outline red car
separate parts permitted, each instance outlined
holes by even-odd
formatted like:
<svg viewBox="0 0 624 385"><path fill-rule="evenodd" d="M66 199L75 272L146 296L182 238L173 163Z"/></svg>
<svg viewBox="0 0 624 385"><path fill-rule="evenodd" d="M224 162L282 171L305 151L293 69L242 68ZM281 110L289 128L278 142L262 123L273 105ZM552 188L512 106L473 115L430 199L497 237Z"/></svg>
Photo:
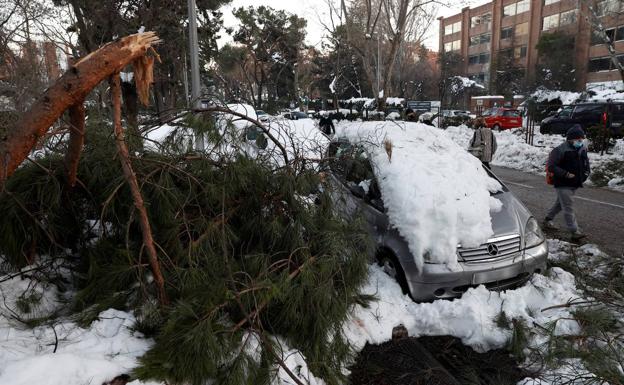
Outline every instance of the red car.
<svg viewBox="0 0 624 385"><path fill-rule="evenodd" d="M493 108L493 109L486 111L483 115L486 125L490 128L497 130L503 130L515 128L522 127L522 119L520 111L515 109L505 108Z"/></svg>

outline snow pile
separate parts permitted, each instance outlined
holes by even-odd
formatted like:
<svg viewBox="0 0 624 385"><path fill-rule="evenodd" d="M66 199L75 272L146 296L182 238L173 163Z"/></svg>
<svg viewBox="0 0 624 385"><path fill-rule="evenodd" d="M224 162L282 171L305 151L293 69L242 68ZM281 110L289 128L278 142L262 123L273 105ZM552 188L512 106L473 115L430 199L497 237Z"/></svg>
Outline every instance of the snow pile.
<svg viewBox="0 0 624 385"><path fill-rule="evenodd" d="M587 83L586 88L591 95L590 100L600 100L604 101L611 100L624 101L624 82L620 81L611 81L609 82L599 82Z"/></svg>
<svg viewBox="0 0 624 385"><path fill-rule="evenodd" d="M548 103L553 101L559 99L563 105L567 105L573 103L581 97L581 93L576 92L564 91L556 91L550 90L543 88L545 89L540 89L532 94L531 94L530 98L534 100L538 103Z"/></svg>
<svg viewBox="0 0 624 385"><path fill-rule="evenodd" d="M466 77L459 76L455 76L450 79L452 81L451 90L453 93L457 93L467 88L472 88L485 89L485 87L477 82Z"/></svg>
<svg viewBox="0 0 624 385"><path fill-rule="evenodd" d="M386 98L386 105L391 106L401 106L404 104L405 100L404 98L403 98L390 97Z"/></svg>
<svg viewBox="0 0 624 385"><path fill-rule="evenodd" d="M379 300L372 303L369 308L357 307L343 331L358 351L367 343L378 344L391 339L393 327L403 323L411 337L450 335L461 339L463 343L480 352L504 347L510 338L511 330L498 328L495 319L503 311L508 319L524 319L531 328L534 324L544 325L556 319L572 318L568 309L562 308L545 311L541 311L547 307L563 304L573 298L577 298L581 295L576 289L574 276L559 268L552 268L547 276L537 274L525 285L517 289L500 292L489 291L482 285L467 291L461 298L453 300L438 300L431 303L414 303L407 295L403 295L400 286L377 266L371 266L369 270L370 278L361 293L373 295ZM556 333L560 335L572 335L579 332L578 324L574 321L558 321ZM538 336L529 344L535 348L547 341L546 336Z"/></svg>
<svg viewBox="0 0 624 385"><path fill-rule="evenodd" d="M457 145L443 131L420 123L376 122L342 124L338 129L337 136L348 137L351 142L361 142L366 147L373 163L390 221L407 241L417 265L423 266L425 254L431 261L446 264L450 269L458 267L456 251L458 243L468 247L475 247L485 242L493 233L490 214L491 207L495 207L500 203L489 194L500 189L500 184L488 176L480 162ZM392 142L392 155L390 160L384 146L384 141Z"/></svg>
<svg viewBox="0 0 624 385"><path fill-rule="evenodd" d="M0 308L0 384L23 385L39 384L54 385L67 385L100 384L124 373L129 373L137 364L136 358L144 354L152 342L141 335L130 330L135 320L131 314L111 309L100 314L99 320L93 323L89 329L84 329L69 321L56 321L29 329L14 320L11 309L16 309L16 301L22 293L26 292L32 281L16 278L0 283L0 292L5 300L5 305ZM48 314L49 310L54 309L57 292L51 287L43 288L38 285L32 290L41 296L41 307L37 313Z"/></svg>

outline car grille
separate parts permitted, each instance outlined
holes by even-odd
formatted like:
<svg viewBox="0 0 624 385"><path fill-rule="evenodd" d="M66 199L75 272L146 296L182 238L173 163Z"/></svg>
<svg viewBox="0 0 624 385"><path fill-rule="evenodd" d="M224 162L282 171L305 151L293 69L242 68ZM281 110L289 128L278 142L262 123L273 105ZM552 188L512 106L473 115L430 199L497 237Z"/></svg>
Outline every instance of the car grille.
<svg viewBox="0 0 624 385"><path fill-rule="evenodd" d="M458 252L462 260L469 263L473 262L477 263L492 262L504 259L512 256L520 251L521 243L521 239L519 235L510 235L492 239L486 243L476 248L458 248Z"/></svg>

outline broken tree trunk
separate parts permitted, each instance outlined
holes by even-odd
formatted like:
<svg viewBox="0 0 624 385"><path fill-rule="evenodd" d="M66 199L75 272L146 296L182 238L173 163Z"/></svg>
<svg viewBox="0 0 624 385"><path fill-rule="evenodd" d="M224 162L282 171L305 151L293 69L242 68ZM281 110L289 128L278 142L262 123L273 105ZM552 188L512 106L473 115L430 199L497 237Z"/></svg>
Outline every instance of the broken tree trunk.
<svg viewBox="0 0 624 385"><path fill-rule="evenodd" d="M68 148L65 158L65 162L67 170L67 183L69 187L74 187L77 179L78 166L84 142L85 126L85 108L83 102L81 102L69 108L70 122L70 134Z"/></svg>
<svg viewBox="0 0 624 385"><path fill-rule="evenodd" d="M124 67L144 55L150 47L160 41L154 32L147 32L128 36L108 44L93 52L80 60L52 85L44 93L22 116L15 127L7 135L5 140L0 143L0 188L5 181L26 158L38 141L59 117L69 108L81 102L101 81L118 72Z"/></svg>
<svg viewBox="0 0 624 385"><path fill-rule="evenodd" d="M168 301L165 289L165 285L152 234L146 209L136 175L131 164L129 152L125 140L121 120L121 90L119 73L112 75L111 84L111 93L113 108L113 117L115 140L123 171L124 177L130 188L135 207L139 213L139 218L143 239L143 243L147 251L150 266L157 286L159 301L162 305L167 305Z"/></svg>

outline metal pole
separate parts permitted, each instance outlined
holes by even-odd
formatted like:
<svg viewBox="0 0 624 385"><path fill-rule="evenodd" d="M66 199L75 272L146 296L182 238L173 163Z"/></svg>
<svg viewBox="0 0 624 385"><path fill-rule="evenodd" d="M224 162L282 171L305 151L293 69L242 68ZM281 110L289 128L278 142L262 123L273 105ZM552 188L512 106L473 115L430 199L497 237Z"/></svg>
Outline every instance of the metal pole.
<svg viewBox="0 0 624 385"><path fill-rule="evenodd" d="M380 88L380 72L381 74L380 67L380 51L381 53L380 46L380 38L379 31L377 35L378 39L378 44L377 63L377 89L378 93L377 98L380 98L381 89Z"/></svg>
<svg viewBox="0 0 624 385"><path fill-rule="evenodd" d="M189 44L190 48L189 52L191 65L191 104L194 111L202 108L200 97L201 95L199 69L198 42L197 29L197 18L195 0L188 0L189 28ZM197 135L195 143L195 149L199 151L204 151L204 140L203 135Z"/></svg>

